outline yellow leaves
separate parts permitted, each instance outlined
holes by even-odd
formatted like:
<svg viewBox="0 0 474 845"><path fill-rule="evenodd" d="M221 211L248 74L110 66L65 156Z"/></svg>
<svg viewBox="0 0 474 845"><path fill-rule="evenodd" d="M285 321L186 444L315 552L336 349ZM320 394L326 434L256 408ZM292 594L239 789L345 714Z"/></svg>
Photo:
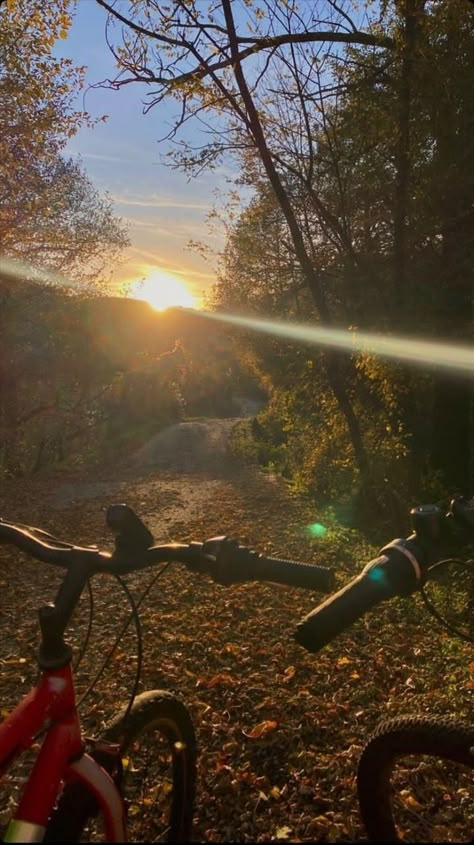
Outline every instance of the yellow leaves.
<svg viewBox="0 0 474 845"><path fill-rule="evenodd" d="M411 809L416 810L421 810L422 806L412 794L409 790L405 789L400 792L400 796L402 799L404 804Z"/></svg>
<svg viewBox="0 0 474 845"><path fill-rule="evenodd" d="M15 657L8 658L1 660L2 665L12 665L23 664L27 663L26 658L19 657L21 658Z"/></svg>
<svg viewBox="0 0 474 845"><path fill-rule="evenodd" d="M69 14L63 11L58 18L59 30L59 38L63 40L67 39L70 27L71 27L71 18Z"/></svg>
<svg viewBox="0 0 474 845"><path fill-rule="evenodd" d="M292 665L287 667L283 674L283 678L284 682L288 682L294 678L296 671L296 667Z"/></svg>
<svg viewBox="0 0 474 845"><path fill-rule="evenodd" d="M254 709L255 711L267 708L272 708L276 706L274 701L272 698L266 697L260 703L255 705Z"/></svg>
<svg viewBox="0 0 474 845"><path fill-rule="evenodd" d="M345 656L338 658L337 662L337 666L343 666L347 665L351 662L350 659Z"/></svg>
<svg viewBox="0 0 474 845"><path fill-rule="evenodd" d="M193 678L195 677L195 673L187 669L184 669L184 673L189 677Z"/></svg>
<svg viewBox="0 0 474 845"><path fill-rule="evenodd" d="M288 839L290 835L292 832L292 828L289 827L285 825L278 827L275 833L275 834L276 839Z"/></svg>
<svg viewBox="0 0 474 845"><path fill-rule="evenodd" d="M224 647L224 651L231 654L235 656L240 654L241 650L241 646L237 644L233 643L227 643Z"/></svg>
<svg viewBox="0 0 474 845"><path fill-rule="evenodd" d="M139 805L135 804L131 804L128 808L127 810L128 816L134 817L134 816L138 815L141 811L141 809Z"/></svg>
<svg viewBox="0 0 474 845"><path fill-rule="evenodd" d="M249 731L242 730L242 732L247 738L252 739L259 739L270 732L274 731L277 728L278 724L276 721L270 720L264 720Z"/></svg>

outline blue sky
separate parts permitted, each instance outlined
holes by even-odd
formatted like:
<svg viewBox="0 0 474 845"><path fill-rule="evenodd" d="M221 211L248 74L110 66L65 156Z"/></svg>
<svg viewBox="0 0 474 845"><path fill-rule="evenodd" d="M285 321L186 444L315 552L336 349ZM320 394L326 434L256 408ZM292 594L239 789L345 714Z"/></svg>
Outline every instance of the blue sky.
<svg viewBox="0 0 474 845"><path fill-rule="evenodd" d="M212 259L207 261L186 247L189 240L203 240L218 248L223 245L223 236L208 234L205 220L215 200L214 190L227 190L226 176L230 174L225 168L189 181L187 176L160 163L160 155L166 151L166 144L157 144L157 139L164 135L173 115L171 104L157 107L144 116L141 103L146 89L136 84L126 86L117 92L101 89L88 90L85 96L85 108L94 117L109 115L107 122L98 124L94 129L83 128L69 144L68 153L81 156L88 175L100 191L108 191L114 202L116 212L129 223L132 244L121 267L114 269L113 284L137 280L155 271L171 274L186 281L197 296L214 280L215 263ZM73 59L75 63L87 66L87 83L91 85L115 74L113 58L104 39L105 13L93 0L79 0L69 38L58 45L57 52Z"/></svg>

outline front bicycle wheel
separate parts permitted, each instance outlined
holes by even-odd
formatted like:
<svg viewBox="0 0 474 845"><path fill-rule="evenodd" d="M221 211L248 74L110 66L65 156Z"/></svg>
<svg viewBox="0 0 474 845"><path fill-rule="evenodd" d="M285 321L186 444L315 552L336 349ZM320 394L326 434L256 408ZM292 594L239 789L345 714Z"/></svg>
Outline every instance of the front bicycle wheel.
<svg viewBox="0 0 474 845"><path fill-rule="evenodd" d="M117 771L111 772L124 798L127 817L128 841L143 842L188 842L191 836L195 789L197 749L192 720L185 706L171 694L159 691L150 691L137 696L130 712L125 719L126 709L119 712L109 724L100 738L102 742L120 745L121 753ZM48 826L44 841L104 841L103 825L96 801L82 784L66 785ZM97 754L100 763L106 767L102 754Z"/></svg>
<svg viewBox="0 0 474 845"><path fill-rule="evenodd" d="M408 841L417 842L471 842L474 828L474 787L472 773L474 766L474 727L446 718L424 717L401 717L382 722L363 750L358 767L357 783L360 810L369 841L386 842Z"/></svg>

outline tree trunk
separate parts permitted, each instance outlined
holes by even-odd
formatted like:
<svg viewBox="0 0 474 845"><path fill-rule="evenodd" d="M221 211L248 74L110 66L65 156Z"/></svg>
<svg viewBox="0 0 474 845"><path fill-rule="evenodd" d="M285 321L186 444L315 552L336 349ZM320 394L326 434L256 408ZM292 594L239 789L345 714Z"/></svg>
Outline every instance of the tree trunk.
<svg viewBox="0 0 474 845"><path fill-rule="evenodd" d="M225 16L232 56L234 61L233 69L247 117L247 126L288 226L292 239L297 259L319 314L322 325L331 325L331 317L324 292L310 256L306 248L302 231L295 214L288 194L277 170L266 140L263 128L253 99L247 84L239 58L234 21L229 0L223 0L223 10ZM347 384L339 357L332 353L325 353L324 360L329 386L335 397L341 412L346 422L353 448L356 462L363 479L367 477L369 464L358 419L355 413L348 393Z"/></svg>
<svg viewBox="0 0 474 845"><path fill-rule="evenodd" d="M449 492L460 492L465 495L474 494L471 469L471 405L473 397L473 377L457 374L447 374L440 371L435 375L434 382L432 456L432 465L440 474L443 482ZM438 309L438 327L440 338L456 343L472 343L473 313L473 272L470 259L472 255L471 228L474 222L472 213L461 219L454 217L444 233L441 294ZM462 198L458 195L460 207L462 212Z"/></svg>
<svg viewBox="0 0 474 845"><path fill-rule="evenodd" d="M439 214L442 245L436 289L437 293L435 318L439 339L454 343L472 344L473 330L474 254L472 234L474 230L473 184L474 148L472 141L472 109L466 109L463 100L459 102L450 82L441 89L436 99L433 120L438 180L434 199ZM471 455L471 415L473 392L473 379L463 374L439 372L435 375L433 389L433 432L431 448L432 465L440 474L447 491L473 494ZM459 42L459 34L455 22L446 32L446 51L454 62ZM465 101L472 105L472 96Z"/></svg>
<svg viewBox="0 0 474 845"><path fill-rule="evenodd" d="M38 447L35 461L32 470L32 474L38 473L43 467L43 463L44 455L46 444L46 437L42 436L39 443Z"/></svg>
<svg viewBox="0 0 474 845"><path fill-rule="evenodd" d="M432 462L435 469L439 471L444 486L450 494L473 495L471 466L470 420L472 396L472 381L464 377L439 375L435 380L434 391L434 424L432 450Z"/></svg>
<svg viewBox="0 0 474 845"><path fill-rule="evenodd" d="M406 328L410 328L410 315L415 312L409 307L410 297L407 287L407 272L409 268L409 245L408 238L410 215L410 189L412 165L412 145L411 128L415 79L414 74L416 55L425 0L400 0L397 7L399 14L403 21L400 74L398 86L398 136L396 154L396 169L393 228L393 303L398 322ZM420 428L419 407L417 400L417 377L406 367L401 377L402 397L399 410L406 429L411 435L409 469L409 488L415 492L419 486L420 471L423 464L423 448L420 452L420 440L417 434Z"/></svg>
<svg viewBox="0 0 474 845"><path fill-rule="evenodd" d="M394 216L394 298L399 318L403 317L406 306L406 292L408 249L407 241L409 210L409 192L411 176L411 128L415 57L420 23L426 0L402 0L398 5L398 11L403 20L400 74L398 92L398 138L396 156L396 170Z"/></svg>

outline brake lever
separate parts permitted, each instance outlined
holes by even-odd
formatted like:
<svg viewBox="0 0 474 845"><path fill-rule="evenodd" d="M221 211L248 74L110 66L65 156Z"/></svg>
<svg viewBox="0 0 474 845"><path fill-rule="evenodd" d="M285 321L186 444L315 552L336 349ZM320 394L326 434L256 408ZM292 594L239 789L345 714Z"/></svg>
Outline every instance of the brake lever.
<svg viewBox="0 0 474 845"><path fill-rule="evenodd" d="M209 539L205 541L202 545L201 551L203 555L209 557L216 558L221 548L224 543L229 541L229 538L225 535L221 535Z"/></svg>
<svg viewBox="0 0 474 845"><path fill-rule="evenodd" d="M254 561L260 557L259 553L240 544L238 540L225 536L219 536L206 541L203 545L203 554L207 555L210 560L210 573L213 580L224 586L228 586L244 582L251 579L254 568Z"/></svg>
<svg viewBox="0 0 474 845"><path fill-rule="evenodd" d="M115 550L114 554L117 559L121 557L125 558L132 555L142 552L153 546L154 542L153 535L134 511L130 507L125 504L115 504L108 507L106 513L106 521L108 528L115 534Z"/></svg>

